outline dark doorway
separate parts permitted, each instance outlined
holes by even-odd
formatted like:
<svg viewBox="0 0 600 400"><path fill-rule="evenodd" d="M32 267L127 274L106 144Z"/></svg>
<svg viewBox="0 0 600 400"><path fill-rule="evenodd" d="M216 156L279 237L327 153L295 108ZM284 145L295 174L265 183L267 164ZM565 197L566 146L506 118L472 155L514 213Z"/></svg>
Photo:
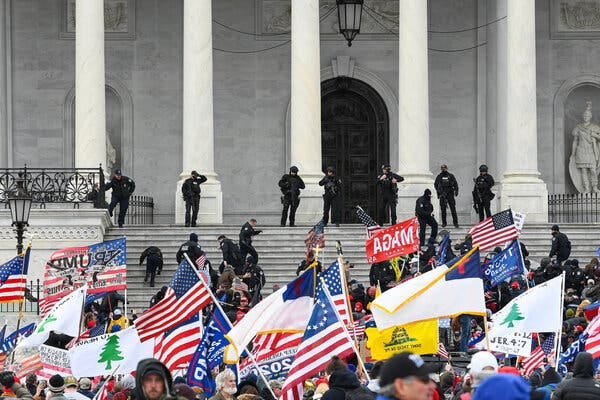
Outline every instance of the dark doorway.
<svg viewBox="0 0 600 400"><path fill-rule="evenodd" d="M387 109L383 100L373 88L361 81L352 78L341 77L324 81L321 86L322 102L322 149L323 171L329 166L335 166L337 175L343 180L342 200L342 223L359 223L354 207L359 204L375 220L378 201L376 179L382 164L389 162L389 123Z"/></svg>

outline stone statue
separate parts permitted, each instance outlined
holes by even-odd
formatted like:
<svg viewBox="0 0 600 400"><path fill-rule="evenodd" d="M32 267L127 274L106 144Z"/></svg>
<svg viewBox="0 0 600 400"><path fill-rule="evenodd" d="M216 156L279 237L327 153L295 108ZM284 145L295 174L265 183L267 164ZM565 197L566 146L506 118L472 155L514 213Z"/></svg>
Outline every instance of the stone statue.
<svg viewBox="0 0 600 400"><path fill-rule="evenodd" d="M111 136L109 131L107 131L106 136L106 167L105 171L109 176L112 174L116 161L116 150L114 146L112 144L110 137Z"/></svg>
<svg viewBox="0 0 600 400"><path fill-rule="evenodd" d="M600 192L598 185L598 174L600 170L600 127L592 122L592 102L588 101L582 116L584 121L577 124L572 132L573 137L573 141L569 167L572 179L578 191L583 193Z"/></svg>

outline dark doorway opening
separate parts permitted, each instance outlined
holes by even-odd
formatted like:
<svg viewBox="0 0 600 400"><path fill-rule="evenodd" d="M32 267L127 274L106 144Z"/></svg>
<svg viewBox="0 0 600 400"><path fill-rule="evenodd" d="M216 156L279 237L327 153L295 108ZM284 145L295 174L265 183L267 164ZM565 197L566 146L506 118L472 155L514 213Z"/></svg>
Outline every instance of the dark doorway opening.
<svg viewBox="0 0 600 400"><path fill-rule="evenodd" d="M376 177L380 173L381 165L389 162L389 117L384 101L374 89L362 81L345 77L339 77L323 82L321 86L322 102L321 110L322 130L322 148L323 172L329 166L335 166L337 176L341 178L343 183L342 198L342 223L359 223L354 207L360 204L374 220L377 215L378 195L376 185Z"/></svg>

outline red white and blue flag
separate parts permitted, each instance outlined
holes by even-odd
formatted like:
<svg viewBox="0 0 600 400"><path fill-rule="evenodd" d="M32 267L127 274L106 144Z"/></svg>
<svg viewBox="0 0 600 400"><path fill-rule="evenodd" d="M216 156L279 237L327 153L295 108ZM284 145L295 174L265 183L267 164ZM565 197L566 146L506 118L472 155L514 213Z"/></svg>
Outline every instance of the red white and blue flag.
<svg viewBox="0 0 600 400"><path fill-rule="evenodd" d="M24 254L18 255L6 263L0 266L0 303L22 302L24 298L28 269L30 251L30 247L28 247Z"/></svg>
<svg viewBox="0 0 600 400"><path fill-rule="evenodd" d="M366 227L367 235L368 238L372 237L376 232L382 229L382 227L370 216L366 212L366 211L359 206L356 206L357 210L356 212L359 219Z"/></svg>
<svg viewBox="0 0 600 400"><path fill-rule="evenodd" d="M208 288L200 279L193 269L186 260L183 260L172 279L163 299L146 311L136 319L135 324L141 341L143 342L156 337L173 328L190 318L194 314L196 314L211 302L212 298Z"/></svg>
<svg viewBox="0 0 600 400"><path fill-rule="evenodd" d="M348 326L350 322L350 307L348 303L348 297L346 291L346 286L344 283L344 279L342 276L343 271L338 261L335 261L324 271L318 277L322 278L327 286L331 297L344 325Z"/></svg>
<svg viewBox="0 0 600 400"><path fill-rule="evenodd" d="M556 334L552 333L545 339L542 345L533 350L529 357L525 358L522 362L522 366L524 370L524 375L528 376L537 368L543 365L546 357L555 353L554 346L555 348L555 335Z"/></svg>
<svg viewBox="0 0 600 400"><path fill-rule="evenodd" d="M513 240L518 238L519 233L515 224L511 210L507 209L491 216L487 218L470 229L469 232L472 238L473 245L479 245L480 251L486 250Z"/></svg>
<svg viewBox="0 0 600 400"><path fill-rule="evenodd" d="M280 400L302 400L304 381L325 368L334 354L342 358L354 353L354 349L349 337L336 311L332 301L326 292L326 288L318 284L313 311L305 331L304 336L282 389Z"/></svg>
<svg viewBox="0 0 600 400"><path fill-rule="evenodd" d="M44 279L43 297L39 302L41 318L44 318L57 301L69 294L75 289L81 287L87 283L88 287L87 296L96 299L109 292L127 289L126 276L126 238L120 238L86 246L65 248L54 252L46 264Z"/></svg>
<svg viewBox="0 0 600 400"><path fill-rule="evenodd" d="M156 339L154 349L154 357L165 364L170 371L187 368L194 353L200 342L202 335L202 324L198 312L191 317L176 327L166 332L161 336Z"/></svg>

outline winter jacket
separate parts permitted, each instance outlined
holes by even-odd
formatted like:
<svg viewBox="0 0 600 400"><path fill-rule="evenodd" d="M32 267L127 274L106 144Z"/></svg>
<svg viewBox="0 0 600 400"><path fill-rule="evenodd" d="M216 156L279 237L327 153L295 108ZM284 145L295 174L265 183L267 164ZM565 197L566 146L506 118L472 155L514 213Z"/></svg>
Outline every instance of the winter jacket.
<svg viewBox="0 0 600 400"><path fill-rule="evenodd" d="M165 392L160 398L164 400L167 396L171 397L173 390L173 382L171 373L165 366L165 365L158 360L153 358L148 358L140 361L137 366L135 380L136 384L135 389L135 395L137 400L145 400L146 398L143 388L143 384L142 381L145 373L149 370L155 370L160 371L165 381Z"/></svg>
<svg viewBox="0 0 600 400"><path fill-rule="evenodd" d="M334 371L329 378L329 389L323 395L321 399L324 400L345 400L346 391L352 390L357 388L361 385L355 373L354 373L349 370L342 370L340 371Z"/></svg>
<svg viewBox="0 0 600 400"><path fill-rule="evenodd" d="M585 352L581 352L576 357L574 364L574 374L572 379L562 382L557 388L554 393L552 399L561 400L595 400L600 399L600 384L593 377L594 368L592 354Z"/></svg>
<svg viewBox="0 0 600 400"><path fill-rule="evenodd" d="M561 262L567 259L570 255L571 250L571 246L570 242L565 234L561 232L557 232L554 236L553 234L551 252L550 250L549 256L551 259L554 255Z"/></svg>
<svg viewBox="0 0 600 400"><path fill-rule="evenodd" d="M118 199L122 199L129 198L131 194L135 191L136 186L134 181L130 178L124 175L119 179L114 177L105 185L104 190L112 189L112 193L111 196Z"/></svg>
<svg viewBox="0 0 600 400"><path fill-rule="evenodd" d="M10 391L15 394L13 396L8 393L3 393L0 397L1 400L6 400L10 399L11 400L20 399L33 400L33 397L29 391L26 387L16 382L10 387Z"/></svg>

